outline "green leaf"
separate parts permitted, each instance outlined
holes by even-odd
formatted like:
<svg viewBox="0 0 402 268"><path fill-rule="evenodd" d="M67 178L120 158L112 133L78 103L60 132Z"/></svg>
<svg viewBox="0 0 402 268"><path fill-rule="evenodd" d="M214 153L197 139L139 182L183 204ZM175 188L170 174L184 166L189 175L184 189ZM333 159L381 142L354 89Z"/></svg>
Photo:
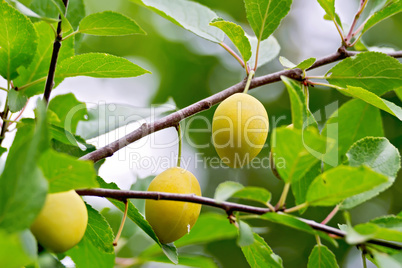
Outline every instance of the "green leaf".
<svg viewBox="0 0 402 268"><path fill-rule="evenodd" d="M400 156L398 151L386 138L380 137L366 137L353 144L347 153L348 162L350 166L356 167L362 165L368 166L375 171L386 176L388 181L368 191L346 199L341 205L341 209L349 209L358 205L376 196L381 192L387 189L394 183L397 173L401 166L400 161Z"/></svg>
<svg viewBox="0 0 402 268"><path fill-rule="evenodd" d="M308 261L308 268L337 268L339 267L337 263L335 255L324 245L316 245L310 255Z"/></svg>
<svg viewBox="0 0 402 268"><path fill-rule="evenodd" d="M164 113L176 111L176 106L170 98L166 103L158 105L154 105L150 108L137 107L125 104L110 103L106 104L100 104L88 110L88 120L78 122L76 133L87 140L109 132L122 126L124 126L137 121L146 119L152 116L157 117ZM111 120L111 118L115 118L115 120Z"/></svg>
<svg viewBox="0 0 402 268"><path fill-rule="evenodd" d="M47 125L45 115L45 106L43 102L38 99L37 114L37 123L35 127L31 126L27 126L19 128L9 152L2 175L0 177L0 227L10 232L22 230L29 227L41 209L44 203L47 191L47 182L38 167L37 162L40 154L46 150L49 146Z"/></svg>
<svg viewBox="0 0 402 268"><path fill-rule="evenodd" d="M85 268L89 267L106 268L113 268L115 264L115 253L107 253L103 250L99 248L91 242L88 232L86 232L82 240L74 247L65 253L68 256L74 261L76 268Z"/></svg>
<svg viewBox="0 0 402 268"><path fill-rule="evenodd" d="M381 10L375 13L365 22L364 27L362 31L362 34L375 25L383 20L388 18L402 11L402 3L401 1L397 1L387 6Z"/></svg>
<svg viewBox="0 0 402 268"><path fill-rule="evenodd" d="M280 51L280 46L278 42L275 38L274 36L270 36L265 40L260 42L260 45L258 57L258 66L262 66L277 57ZM246 34L247 38L248 38L251 45L252 53L252 55L248 62L250 68L254 68L255 66L255 58L257 47L258 42L257 38L253 36L249 36Z"/></svg>
<svg viewBox="0 0 402 268"><path fill-rule="evenodd" d="M373 93L364 89L360 87L358 87L348 86L347 89L343 89L339 88L337 89L341 92L344 92L349 94L356 98L363 100L363 101L372 105L387 112L396 117L400 120L402 121L402 108L396 105L395 104L384 99L379 97Z"/></svg>
<svg viewBox="0 0 402 268"><path fill-rule="evenodd" d="M86 104L77 100L73 93L67 93L69 94L55 96L49 103L48 109L54 112L57 116L60 121L54 124L59 126L72 133L75 133L78 125L79 121L84 120L88 114Z"/></svg>
<svg viewBox="0 0 402 268"><path fill-rule="evenodd" d="M114 248L113 243L114 237L113 232L109 224L106 220L97 210L93 209L90 205L86 204L88 212L88 223L85 235L88 240L98 249L103 252L108 253L114 253Z"/></svg>
<svg viewBox="0 0 402 268"><path fill-rule="evenodd" d="M48 181L49 187L49 193L62 192L74 189L85 188L100 187L96 180L96 173L92 161L83 161L71 156L51 150L49 150L42 154L39 161L39 165L45 177Z"/></svg>
<svg viewBox="0 0 402 268"><path fill-rule="evenodd" d="M304 203L306 200L306 196L310 185L316 177L320 174L321 174L321 162L318 162L308 170L302 178L295 182L291 182L291 189L295 199L297 205ZM306 210L302 210L300 212L302 213Z"/></svg>
<svg viewBox="0 0 402 268"><path fill-rule="evenodd" d="M327 235L326 233L322 232L315 231L312 227L305 222L291 215L282 213L276 213L270 212L261 216L260 218L266 220L292 228L301 231L314 235L318 235L322 238L330 242L335 246L337 246L337 242L332 238Z"/></svg>
<svg viewBox="0 0 402 268"><path fill-rule="evenodd" d="M287 89L290 98L292 110L292 121L294 129L304 129L309 126L312 125L318 129L316 121L308 108L305 94L301 87L300 83L292 79L288 78L284 76L280 76Z"/></svg>
<svg viewBox="0 0 402 268"><path fill-rule="evenodd" d="M218 186L215 191L214 199L218 201L219 202L224 201L228 199L235 193L245 187L239 183L231 181L227 181L218 185Z"/></svg>
<svg viewBox="0 0 402 268"><path fill-rule="evenodd" d="M193 227L188 235L184 236L175 242L176 246L179 247L190 245L206 243L227 239L233 238L238 235L236 227L230 224L226 216L224 215L213 213L202 213L196 223Z"/></svg>
<svg viewBox="0 0 402 268"><path fill-rule="evenodd" d="M299 68L300 69L305 70L309 68L316 62L316 58L312 58L314 57L310 58L304 60L298 64L295 68Z"/></svg>
<svg viewBox="0 0 402 268"><path fill-rule="evenodd" d="M253 233L251 228L248 224L243 221L238 221L239 227L239 234L238 238L237 243L240 247L243 247L251 245L254 243L254 238Z"/></svg>
<svg viewBox="0 0 402 268"><path fill-rule="evenodd" d="M68 77L83 76L87 76L101 78L135 77L150 72L136 65L127 59L103 53L88 53L74 56L66 59L60 62L58 70L56 73L58 77L63 79Z"/></svg>
<svg viewBox="0 0 402 268"><path fill-rule="evenodd" d="M366 240L374 238L377 239L387 240L391 241L402 242L402 217L390 215L391 216L386 216L374 219L367 223L359 224L354 227L354 230L359 234L367 238Z"/></svg>
<svg viewBox="0 0 402 268"><path fill-rule="evenodd" d="M259 187L255 187L249 186L250 187L245 187L239 190L232 195L232 198L238 198L255 201L261 203L265 205L270 202L271 198L271 193L267 190L263 188Z"/></svg>
<svg viewBox="0 0 402 268"><path fill-rule="evenodd" d="M351 226L344 224L338 224L339 228L343 231L346 232L346 237L345 239L348 244L353 245L361 244L371 239L373 237L370 235L363 235L359 233Z"/></svg>
<svg viewBox="0 0 402 268"><path fill-rule="evenodd" d="M158 239L152 228L141 213L137 210L132 203L128 200L129 204L127 216L129 218L135 223L147 234L158 244L161 246L161 244ZM118 186L114 183L106 183L102 178L98 177L97 177L99 185L100 183L101 188L119 190ZM107 199L120 210L123 212L125 211L125 206L123 202L110 198Z"/></svg>
<svg viewBox="0 0 402 268"><path fill-rule="evenodd" d="M27 67L30 64L34 57L37 45L37 34L33 25L30 20L8 4L8 3L2 0L0 4L0 75L9 80L15 79L18 75L17 68L21 66Z"/></svg>
<svg viewBox="0 0 402 268"><path fill-rule="evenodd" d="M168 259L175 264L178 264L178 253L176 248L173 242L172 243L166 244L162 244L162 246L161 247L163 252Z"/></svg>
<svg viewBox="0 0 402 268"><path fill-rule="evenodd" d="M279 61L283 67L290 69L292 69L296 67L296 64L295 64L288 59L282 56L279 56Z"/></svg>
<svg viewBox="0 0 402 268"><path fill-rule="evenodd" d="M391 268L389 267L396 268L402 268L401 253L395 255L391 255L380 252L374 251L373 256L374 254L374 259L377 266L377 267L382 268Z"/></svg>
<svg viewBox="0 0 402 268"><path fill-rule="evenodd" d="M65 13L65 8L62 0L32 0L30 7L32 10L39 14L43 17L47 18L52 18L58 21L59 13ZM66 18L74 29L76 29L79 23L84 16L85 18L85 6L82 0L68 1L68 8Z"/></svg>
<svg viewBox="0 0 402 268"><path fill-rule="evenodd" d="M136 182L131 186L130 190L139 191L147 191L148 188L151 182L155 177L156 176L149 176L145 178L136 178ZM136 208L138 209L140 213L144 214L145 212L145 199L132 199L131 201Z"/></svg>
<svg viewBox="0 0 402 268"><path fill-rule="evenodd" d="M291 228L311 234L315 235L317 233L308 224L302 221L291 215L287 214L269 212L264 214L260 216L260 218L266 220L279 224L287 226Z"/></svg>
<svg viewBox="0 0 402 268"><path fill-rule="evenodd" d="M103 11L105 12L91 14L80 21L78 32L86 34L104 36L116 36L136 34L146 34L135 21L128 17L122 14L116 12L110 11Z"/></svg>
<svg viewBox="0 0 402 268"><path fill-rule="evenodd" d="M296 65L286 58L282 56L280 56L279 59L280 62L285 68L292 69L298 68L303 70L307 69L313 65L315 63L316 59L317 58L309 58L303 61Z"/></svg>
<svg viewBox="0 0 402 268"><path fill-rule="evenodd" d="M33 235L29 230L25 230L21 232L17 233L9 233L1 229L0 230L0 262L2 267L9 268L16 268L23 267L33 262L37 257L37 243Z"/></svg>
<svg viewBox="0 0 402 268"><path fill-rule="evenodd" d="M218 17L216 13L211 10L207 7L196 2L185 0L171 0L167 1L151 0L130 0L136 3L144 6L177 25L197 35L210 41L218 43L222 42L224 38L224 34L218 29L209 25L212 20Z"/></svg>
<svg viewBox="0 0 402 268"><path fill-rule="evenodd" d="M319 175L310 185L306 198L309 205L316 206L330 206L335 205L347 198L364 192L370 190L379 185L388 181L387 177L372 170L364 166L359 167L339 166Z"/></svg>
<svg viewBox="0 0 402 268"><path fill-rule="evenodd" d="M329 83L345 88L348 86L362 87L379 96L389 91L400 87L402 82L402 64L396 59L380 52L362 52L353 57L345 59L328 71L326 78ZM377 64L372 64L374 62Z"/></svg>
<svg viewBox="0 0 402 268"><path fill-rule="evenodd" d="M189 245L204 244L217 241L228 239L232 239L238 236L238 230L234 225L230 224L226 216L221 214L213 213L202 213L188 235L184 236L175 242L176 247L181 247ZM156 255L161 250L156 244L143 251L140 256L142 258L147 258L150 256Z"/></svg>
<svg viewBox="0 0 402 268"><path fill-rule="evenodd" d="M271 143L274 160L277 170L281 177L286 182L295 182L301 179L314 164L320 161L325 152L326 147L330 148L332 145L332 141L326 139L318 134L316 130L312 128L303 131L284 127L280 127L275 129L273 134Z"/></svg>
<svg viewBox="0 0 402 268"><path fill-rule="evenodd" d="M45 21L51 23L57 23L58 21L58 19L49 18L47 17L41 16L23 4L19 2L16 0L10 0L9 3L11 5L15 8L21 13L26 16L29 17Z"/></svg>
<svg viewBox="0 0 402 268"><path fill-rule="evenodd" d="M293 0L244 0L246 9L247 18L258 40L262 41L269 37L278 27L281 21L288 13Z"/></svg>
<svg viewBox="0 0 402 268"><path fill-rule="evenodd" d="M77 28L81 20L85 17L86 13L85 11L86 9L84 2L84 0L75 0L73 1L69 1L68 6L67 14L66 16L68 20L71 24L74 29L78 29Z"/></svg>
<svg viewBox="0 0 402 268"><path fill-rule="evenodd" d="M402 101L402 87L398 88L394 90L399 99Z"/></svg>
<svg viewBox="0 0 402 268"><path fill-rule="evenodd" d="M251 55L251 46L249 41L242 27L232 22L226 21L225 22L222 18L218 18L213 20L210 24L211 25L216 27L222 30L230 39L239 51L242 56L244 62L246 62L250 59Z"/></svg>
<svg viewBox="0 0 402 268"><path fill-rule="evenodd" d="M178 259L178 265L186 267L195 267L200 268L198 267L207 268L217 268L219 267L216 263L212 258L203 256L201 255L189 254L185 254L181 253ZM150 256L146 259L140 258L140 260L150 261L164 263L170 263L171 265L171 261L165 256L159 255L157 256Z"/></svg>
<svg viewBox="0 0 402 268"><path fill-rule="evenodd" d="M353 143L367 136L384 136L380 112L378 109L360 100L350 100L333 113L326 123L321 134L324 136L335 140L335 145L332 149L327 151L324 157L324 163L326 169L337 166L342 163L345 155ZM349 131L353 129L353 132Z"/></svg>
<svg viewBox="0 0 402 268"><path fill-rule="evenodd" d="M275 268L279 268L283 267L281 258L273 252L271 248L267 244L259 235L254 233L254 242L252 245L241 247L243 253L247 260L247 261L251 268L260 268L266 267Z"/></svg>
<svg viewBox="0 0 402 268"><path fill-rule="evenodd" d="M317 0L320 5L324 10L327 15L328 15L331 20L334 20L335 18L335 0Z"/></svg>
<svg viewBox="0 0 402 268"><path fill-rule="evenodd" d="M177 252L175 247L173 243L169 244L161 244L155 233L149 223L145 219L144 217L132 203L128 200L129 203L127 217L131 219L135 223L149 236L160 246L165 254L173 263L177 264L178 260ZM115 183L106 183L102 178L98 177L98 181L102 188L120 190ZM114 199L108 198L108 200L120 210L123 212L125 211L125 206L123 202Z"/></svg>
<svg viewBox="0 0 402 268"><path fill-rule="evenodd" d="M28 99L25 95L20 92L13 89L10 89L8 93L8 103L10 111L10 112L14 113L20 111L25 105Z"/></svg>
<svg viewBox="0 0 402 268"><path fill-rule="evenodd" d="M47 23L43 22L33 24L38 34L38 45L33 59L30 65L19 69L20 76L13 81L16 87L20 87L32 83L32 85L22 90L20 94L24 94L28 97L38 94L41 94L44 90L46 79L49 69L49 64L51 59L55 37L54 31L52 29ZM58 55L58 63L65 59L74 55L74 38L69 38L63 42Z"/></svg>

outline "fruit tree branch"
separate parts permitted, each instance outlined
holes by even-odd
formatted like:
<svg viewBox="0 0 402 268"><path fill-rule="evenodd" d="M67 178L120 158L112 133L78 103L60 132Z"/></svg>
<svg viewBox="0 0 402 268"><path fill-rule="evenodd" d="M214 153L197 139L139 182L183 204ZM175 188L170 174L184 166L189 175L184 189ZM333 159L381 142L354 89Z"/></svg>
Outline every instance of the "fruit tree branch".
<svg viewBox="0 0 402 268"><path fill-rule="evenodd" d="M46 104L49 102L50 94L54 85L54 80L57 62L59 52L61 47L62 35L62 20L60 15L59 17L59 21L57 27L56 35L55 40L53 46L53 48L51 60L49 67L48 75L46 81L44 93L43 98L44 99ZM67 9L68 1L68 0L63 0L63 4Z"/></svg>
<svg viewBox="0 0 402 268"><path fill-rule="evenodd" d="M90 160L95 162L111 156L120 149L150 134L169 127L174 127L182 120L205 110L222 101L232 95L243 91L246 83L246 81L244 80L228 88L213 95L188 106L171 114L149 123L145 123L137 129L123 137L105 146L87 154L81 157L82 160ZM284 70L252 79L250 86L250 89L276 82L281 80L280 76L284 76L301 81L303 72L301 69L291 69L289 70ZM319 59L307 70L310 70L357 54L358 52L347 51L343 46L338 51L328 56ZM387 53L393 57L402 57L402 51L396 51L398 52Z"/></svg>
<svg viewBox="0 0 402 268"><path fill-rule="evenodd" d="M76 191L79 195L105 197L119 200L136 199L168 200L175 201L182 201L200 204L223 209L229 215L236 211L259 215L261 215L272 211L268 208L257 207L230 202L222 201L217 201L214 199L206 197L197 196L193 194L182 194L159 192L136 191L128 190L120 190L97 188L90 189L80 189ZM346 232L308 219L297 218L312 227L314 229L343 238L346 236ZM366 242L373 244L379 245L399 250L402 250L402 245L382 240L373 239Z"/></svg>

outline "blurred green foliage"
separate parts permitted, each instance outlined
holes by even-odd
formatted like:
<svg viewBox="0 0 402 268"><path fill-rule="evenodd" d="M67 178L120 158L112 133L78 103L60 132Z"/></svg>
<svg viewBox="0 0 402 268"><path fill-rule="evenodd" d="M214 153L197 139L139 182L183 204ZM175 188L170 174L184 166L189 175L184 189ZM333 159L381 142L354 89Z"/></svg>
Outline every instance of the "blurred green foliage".
<svg viewBox="0 0 402 268"><path fill-rule="evenodd" d="M159 81L159 86L152 99L152 103L163 103L172 95L178 107L182 108L228 87L242 80L246 76L239 65L217 45L195 36L165 20L153 13L126 0L110 1L85 0L88 14L105 10L112 10L120 12L132 18L148 33L144 36L139 35L120 37L108 37L86 36L82 38L78 53L97 51L146 61L154 78ZM282 257L285 267L306 267L308 257L315 243L315 239L310 235L275 224L260 221L252 223L267 231L262 235L276 253ZM227 169L207 169L208 185L203 191L203 196L212 196L217 185L225 180L233 180L245 185L265 187L273 193L273 202L278 199L284 183L275 178L270 169L250 169L244 168L239 170ZM400 172L394 186L370 201L351 210L353 224L359 223L384 214L396 214L402 210L402 180ZM289 98L283 84L277 83L253 90L249 93L258 97L264 104L270 117L272 127L274 119L279 122L276 126L291 124ZM369 31L364 39L366 44L372 46L388 46L402 50L402 13L379 24ZM182 251L200 251L213 256L217 259L221 267L247 267L247 262L233 239L209 243L204 249L188 247ZM246 22L243 0L222 1L206 0L197 1L216 11L219 16L233 19L240 24ZM337 100L340 107L348 98L337 91L318 87L310 89L310 109L314 112ZM401 151L402 147L402 124L394 117L381 111L386 138ZM288 57L287 52L293 57L304 47L292 47L288 36L292 33L289 28L296 18L291 16L286 18L279 30L274 33L282 47L281 55ZM331 208L312 208L311 207L303 216L320 222L330 212ZM337 257L341 267L345 267L345 257L349 246L340 240L338 248L329 246ZM282 69L277 58L256 74L260 75ZM193 142L204 143L210 141L210 133L192 133ZM384 98L401 106L401 102L393 92L388 92ZM128 242L134 252L138 252L137 242L148 239L138 234L138 240ZM212 145L202 150L205 156L217 156ZM211 119L216 106L201 114ZM330 223L345 222L340 212ZM266 157L269 153L269 148L264 148L259 156ZM204 127L205 122L195 121L192 126ZM315 29L306 29L301 35L311 34ZM291 196L286 207L290 207L295 203ZM203 207L203 212L217 210L207 207ZM121 252L125 257L130 256L126 249ZM321 116L325 118L330 115L320 111ZM117 221L111 224L115 229L118 225ZM308 1L312 5L316 5L315 1ZM320 126L325 122L317 120Z"/></svg>

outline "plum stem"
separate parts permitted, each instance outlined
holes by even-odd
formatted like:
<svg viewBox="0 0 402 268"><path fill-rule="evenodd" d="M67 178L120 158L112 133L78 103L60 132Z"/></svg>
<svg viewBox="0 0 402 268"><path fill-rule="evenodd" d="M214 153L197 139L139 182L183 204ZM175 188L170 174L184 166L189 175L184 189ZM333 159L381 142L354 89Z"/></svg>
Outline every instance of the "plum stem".
<svg viewBox="0 0 402 268"><path fill-rule="evenodd" d="M178 137L178 154L177 163L177 167L180 167L181 163L182 146L182 136L180 124L179 122L175 127L177 131Z"/></svg>
<svg viewBox="0 0 402 268"><path fill-rule="evenodd" d="M128 209L128 202L130 202L126 199L124 200L125 208L125 209L120 226L118 231L113 242L113 246L117 246L118 241L121 235L125 222L125 221L127 217Z"/></svg>
<svg viewBox="0 0 402 268"><path fill-rule="evenodd" d="M243 92L245 94L247 94L249 88L251 83L251 81L255 73L253 70L250 70L247 80L246 85Z"/></svg>

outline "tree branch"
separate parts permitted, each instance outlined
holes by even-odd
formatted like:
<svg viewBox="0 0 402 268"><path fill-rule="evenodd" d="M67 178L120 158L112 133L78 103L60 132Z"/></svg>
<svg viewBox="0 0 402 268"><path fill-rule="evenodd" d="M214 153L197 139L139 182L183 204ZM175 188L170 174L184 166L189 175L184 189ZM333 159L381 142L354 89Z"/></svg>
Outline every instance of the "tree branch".
<svg viewBox="0 0 402 268"><path fill-rule="evenodd" d="M123 137L105 146L83 156L79 159L86 160L90 160L95 162L111 156L120 149L150 134L169 127L174 127L182 120L205 110L222 101L232 95L243 91L246 81L244 80L224 90L173 113L150 123L145 123L137 129ZM283 70L270 74L254 78L251 82L250 89L279 81L281 76L285 76L293 79L300 80L302 79L302 70L298 69L292 69L288 70ZM357 54L360 52L348 51L342 46L338 51L330 55L317 60L307 71ZM402 51L398 51L387 54L393 57L402 57Z"/></svg>
<svg viewBox="0 0 402 268"><path fill-rule="evenodd" d="M54 80L57 62L59 52L61 47L62 35L62 20L60 15L59 17L59 21L57 27L56 35L53 47L52 55L50 64L48 74L46 81L44 94L43 96L43 100L44 98L46 104L48 103L50 98L50 94L53 88L54 84ZM63 2L66 8L68 4L68 0L63 0Z"/></svg>
<svg viewBox="0 0 402 268"><path fill-rule="evenodd" d="M91 189L81 189L75 190L79 195L112 198L117 200L136 199L168 200L175 201L182 201L200 204L222 209L229 215L235 211L248 213L252 214L261 215L272 211L268 208L257 207L230 202L219 202L211 198L203 197L190 194L181 194L158 192L137 191L127 190L118 190L98 188L93 188ZM306 223L314 229L343 238L346 236L346 232L308 219L298 218L300 220ZM402 245L382 240L373 239L366 242L373 244L379 245L398 250L402 249Z"/></svg>

